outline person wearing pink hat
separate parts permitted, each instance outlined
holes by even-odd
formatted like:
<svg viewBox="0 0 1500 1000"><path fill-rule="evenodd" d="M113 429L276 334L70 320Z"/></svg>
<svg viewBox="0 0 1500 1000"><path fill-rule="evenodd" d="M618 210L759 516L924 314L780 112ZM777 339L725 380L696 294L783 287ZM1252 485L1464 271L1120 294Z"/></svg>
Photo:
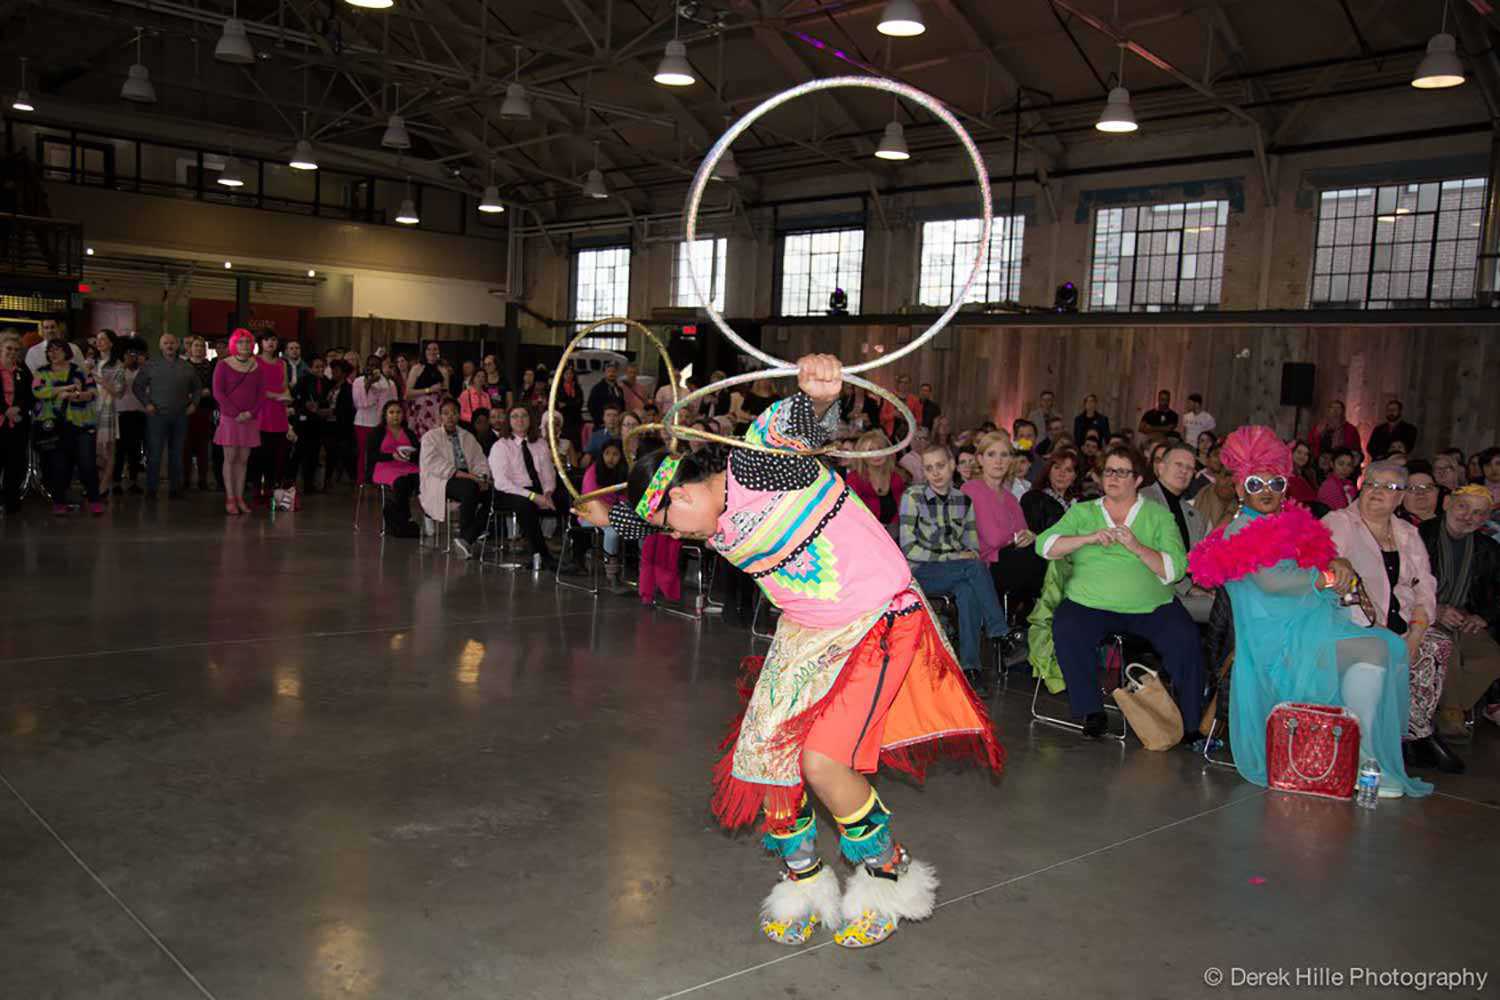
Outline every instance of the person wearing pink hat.
<svg viewBox="0 0 1500 1000"><path fill-rule="evenodd" d="M1433 786L1406 774L1401 747L1410 706L1407 645L1390 630L1357 626L1341 603L1356 578L1350 562L1339 557L1331 532L1303 507L1285 498L1292 471L1292 451L1269 427L1251 426L1235 430L1224 442L1220 460L1234 475L1241 508L1230 523L1214 530L1189 555L1189 570L1201 587L1224 587L1232 605L1234 658L1229 690L1230 741L1237 769L1248 782L1267 785L1266 723L1275 705L1288 701L1345 706L1360 720L1360 757L1377 759L1382 770L1380 796L1427 795Z"/></svg>

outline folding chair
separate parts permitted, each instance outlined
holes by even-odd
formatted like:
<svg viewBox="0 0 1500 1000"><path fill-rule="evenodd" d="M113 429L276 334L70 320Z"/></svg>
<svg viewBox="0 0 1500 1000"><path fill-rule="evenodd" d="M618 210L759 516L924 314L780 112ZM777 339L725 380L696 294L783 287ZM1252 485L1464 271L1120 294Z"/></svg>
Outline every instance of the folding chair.
<svg viewBox="0 0 1500 1000"><path fill-rule="evenodd" d="M1043 686L1043 679L1039 676L1034 689L1031 711L1033 721L1081 732L1083 725L1068 718L1043 714L1038 708L1038 702ZM1114 703L1101 682L1101 692L1105 695L1104 706L1107 713L1111 713L1119 717L1121 725L1121 732L1117 734L1106 729L1105 737L1124 744L1130 734L1128 721ZM1123 665L1124 659L1124 635L1117 633L1107 637L1100 648L1113 647Z"/></svg>
<svg viewBox="0 0 1500 1000"><path fill-rule="evenodd" d="M504 511L491 503L484 533L480 537L480 553L478 559L481 567L508 570L519 570L525 568L525 563L507 555L506 542L519 536L518 518L513 511ZM490 558L491 548L494 552L494 558Z"/></svg>
<svg viewBox="0 0 1500 1000"><path fill-rule="evenodd" d="M708 604L709 590L712 586L713 566L709 561L709 554L700 543L684 542L682 548L683 558L692 557L697 558L697 591L685 607L674 607L669 604L661 603L656 605L659 609L668 614L694 621L702 621Z"/></svg>
<svg viewBox="0 0 1500 1000"><path fill-rule="evenodd" d="M383 484L368 483L360 482L356 486L353 515L353 530L358 531L360 526L360 513L366 491L372 488L379 490L380 508L382 514L380 536L386 535L383 513L386 504L388 487Z"/></svg>
<svg viewBox="0 0 1500 1000"><path fill-rule="evenodd" d="M602 589L600 581L602 561L602 548L603 530L596 527L588 527L589 549L588 585L581 584L565 577L562 571L568 560L570 543L575 545L574 532L581 529L568 529L565 525L562 531L562 544L555 573L555 583L560 588L577 590L597 597Z"/></svg>
<svg viewBox="0 0 1500 1000"><path fill-rule="evenodd" d="M770 631L763 631L760 627L762 610L769 605L772 619L778 613L774 605L770 605L763 590L758 595L755 609L751 623L751 630L752 636L759 639L770 640L774 638L774 623Z"/></svg>

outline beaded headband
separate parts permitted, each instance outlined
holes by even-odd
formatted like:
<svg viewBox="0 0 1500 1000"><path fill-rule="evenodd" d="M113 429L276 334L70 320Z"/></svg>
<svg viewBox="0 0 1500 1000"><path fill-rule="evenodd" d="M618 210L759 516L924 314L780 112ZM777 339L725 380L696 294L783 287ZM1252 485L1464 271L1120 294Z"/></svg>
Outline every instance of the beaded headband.
<svg viewBox="0 0 1500 1000"><path fill-rule="evenodd" d="M681 456L670 456L665 458L653 475L645 491L636 506L635 511L637 515L646 520L659 509L674 479L682 460Z"/></svg>

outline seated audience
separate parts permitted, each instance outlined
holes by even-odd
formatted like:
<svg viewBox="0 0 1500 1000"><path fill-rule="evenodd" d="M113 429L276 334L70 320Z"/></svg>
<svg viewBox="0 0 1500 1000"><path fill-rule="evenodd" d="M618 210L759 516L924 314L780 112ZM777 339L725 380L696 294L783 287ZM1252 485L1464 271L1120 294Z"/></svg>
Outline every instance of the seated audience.
<svg viewBox="0 0 1500 1000"><path fill-rule="evenodd" d="M486 408L477 408L472 413L472 423L470 428L481 448L488 455L498 437L491 425L490 410Z"/></svg>
<svg viewBox="0 0 1500 1000"><path fill-rule="evenodd" d="M1317 504L1320 480L1310 446L1304 441L1296 441L1292 446L1292 471L1288 479L1287 498L1305 505Z"/></svg>
<svg viewBox="0 0 1500 1000"><path fill-rule="evenodd" d="M622 448L618 441L609 441L601 448L598 460L590 464L584 475L582 490L585 494L627 482L629 470L624 461ZM622 583L621 540L617 531L612 527L607 526L602 529L602 543L606 583L610 592L618 595L629 591ZM604 495L598 499L608 508L626 499L624 490ZM579 551L575 542L575 562Z"/></svg>
<svg viewBox="0 0 1500 1000"><path fill-rule="evenodd" d="M514 394L506 378L500 370L496 355L487 353L483 358L481 364L484 382L482 387L489 398L484 408L492 412L508 413L514 402L513 398Z"/></svg>
<svg viewBox="0 0 1500 1000"><path fill-rule="evenodd" d="M894 456L887 455L876 458L855 461L846 477L848 486L864 504L888 530L897 527L901 497L906 487L905 478L896 469ZM871 430L860 436L855 447L860 452L871 452L890 447L891 443L880 430Z"/></svg>
<svg viewBox="0 0 1500 1000"><path fill-rule="evenodd" d="M1140 490L1140 495L1149 501L1163 505L1170 511L1180 537L1184 551L1190 551L1212 530L1206 519L1189 501L1185 492L1194 475L1195 463L1193 453L1184 442L1162 448L1154 466L1156 482ZM1213 592L1195 585L1189 573L1174 585L1174 593L1196 623L1207 624L1214 599Z"/></svg>
<svg viewBox="0 0 1500 1000"><path fill-rule="evenodd" d="M1451 492L1468 483L1464 471L1465 463L1463 451L1455 448L1446 448L1438 452L1432 463L1434 479L1444 491Z"/></svg>
<svg viewBox="0 0 1500 1000"><path fill-rule="evenodd" d="M516 513L520 532L545 568L555 568L556 564L545 543L540 522L542 512L555 512L558 507L553 495L557 487L556 471L547 445L532 426L529 409L517 405L509 413L507 426L501 431L489 454L489 465L495 485L495 503L499 510Z"/></svg>
<svg viewBox="0 0 1500 1000"><path fill-rule="evenodd" d="M1385 410L1385 421L1373 429L1367 443L1367 453L1373 460L1379 460L1390 456L1394 445L1401 444L1402 454L1409 454L1415 446L1418 431L1416 427L1402 419L1404 406L1400 400L1393 399L1387 402Z"/></svg>
<svg viewBox="0 0 1500 1000"><path fill-rule="evenodd" d="M918 427L914 435L912 443L908 450L898 459L898 465L908 483L915 484L923 483L925 477L923 458L924 451L928 444L927 430Z"/></svg>
<svg viewBox="0 0 1500 1000"><path fill-rule="evenodd" d="M980 475L964 483L961 491L971 499L978 533L980 559L990 570L996 594L1014 593L1026 597L1040 589L1042 579L1030 554L1035 536L1028 526L1020 504L1012 489L1016 465L1008 436L1000 432L990 432L980 437L976 445L979 453Z"/></svg>
<svg viewBox="0 0 1500 1000"><path fill-rule="evenodd" d="M610 402L603 407L601 423L595 426L584 450L589 460L595 460L604 444L610 440L621 440L621 428L622 408ZM635 426L639 426L640 420L632 412L631 416L635 419Z"/></svg>
<svg viewBox="0 0 1500 1000"><path fill-rule="evenodd" d="M83 485L91 514L102 515L104 509L99 488L96 449L97 410L94 401L97 391L93 377L73 362L69 344L59 339L49 339L42 344L46 366L33 373L31 391L34 401L33 444L38 452L48 490L52 497L53 515L63 515L76 508L69 504L68 495L75 473Z"/></svg>
<svg viewBox="0 0 1500 1000"><path fill-rule="evenodd" d="M1004 636L1008 628L989 572L980 559L980 547L973 504L969 496L952 486L954 465L947 448L929 444L922 454L926 484L908 489L901 498L898 540L919 585L931 596L953 595L959 610L959 664L981 695L989 689L989 678L980 661L981 630L995 640Z"/></svg>
<svg viewBox="0 0 1500 1000"><path fill-rule="evenodd" d="M446 397L439 407L437 424L418 440L419 494L422 508L428 517L442 524L449 517L448 500L459 503L457 530L453 533L452 548L461 558L472 559L477 552L477 541L488 515L491 491L489 466L472 433L458 425L459 407L455 400ZM435 349L435 341L428 348Z"/></svg>
<svg viewBox="0 0 1500 1000"><path fill-rule="evenodd" d="M1112 633L1128 632L1149 641L1161 656L1190 739L1203 708L1202 652L1197 628L1171 588L1186 572L1186 552L1170 512L1162 505L1147 502L1138 492L1145 472L1143 458L1133 450L1119 447L1107 452L1104 471L1105 494L1102 499L1072 506L1057 523L1037 537L1036 551L1047 560L1070 559L1073 567L1052 617L1052 637L1074 717L1083 720L1083 736L1093 739L1103 735L1106 725L1099 680L1099 644Z"/></svg>
<svg viewBox="0 0 1500 1000"><path fill-rule="evenodd" d="M956 465L955 478L961 484L972 480L978 476L980 467L975 445L971 443L966 443L958 446L955 459Z"/></svg>
<svg viewBox="0 0 1500 1000"><path fill-rule="evenodd" d="M381 424L369 439L367 448L368 468L361 471L360 482L368 482L387 487L382 514L387 535L402 538L412 538L420 536L420 529L411 516L411 499L418 492L420 475L420 449L418 439L406 424L402 404L390 398L383 407Z"/></svg>
<svg viewBox="0 0 1500 1000"><path fill-rule="evenodd" d="M1349 561L1359 576L1362 596L1366 598L1355 617L1365 623L1378 626L1404 638L1410 675L1408 721L1403 750L1409 768L1436 767L1453 774L1463 771L1463 763L1434 730L1434 719L1452 644L1437 633L1427 635L1436 618L1436 586L1426 549L1416 528L1393 516L1407 485L1407 471L1392 462L1373 462L1364 474L1356 503L1323 517L1341 556Z"/></svg>
<svg viewBox="0 0 1500 1000"><path fill-rule="evenodd" d="M23 363L20 337L10 330L0 336L0 413L0 475L3 479L3 503L6 514L16 514L21 510L22 490L27 478L31 424L35 400L32 395L32 375Z"/></svg>
<svg viewBox="0 0 1500 1000"><path fill-rule="evenodd" d="M1193 501L1193 505L1205 519L1210 530L1225 524L1235 515L1237 506L1234 474L1220 464L1220 470L1210 485L1198 493ZM1216 445L1215 456L1219 456L1222 450Z"/></svg>
<svg viewBox="0 0 1500 1000"><path fill-rule="evenodd" d="M1407 475L1407 487L1395 515L1408 523L1418 526L1441 516L1445 492L1435 481L1431 464L1422 459L1414 459L1406 463Z"/></svg>
<svg viewBox="0 0 1500 1000"><path fill-rule="evenodd" d="M1466 742L1471 738L1464 717L1500 675L1500 647L1495 640L1500 631L1500 544L1478 532L1488 516L1490 503L1487 491L1477 485L1465 485L1450 496L1444 514L1421 525L1418 531L1427 549L1437 585L1437 611L1435 628L1453 640L1454 648L1439 701L1438 732L1445 739Z"/></svg>
<svg viewBox="0 0 1500 1000"><path fill-rule="evenodd" d="M1337 448L1331 452L1332 463L1330 473L1324 480L1319 489L1317 500L1332 512L1347 508L1360 495L1354 479L1358 470L1358 462L1353 452L1345 448Z"/></svg>
<svg viewBox="0 0 1500 1000"><path fill-rule="evenodd" d="M1356 570L1338 552L1331 534L1303 508L1285 504L1286 485L1292 471L1291 452L1269 427L1251 426L1228 435L1222 455L1244 504L1232 522L1194 549L1190 562L1195 577L1204 587L1224 587L1232 605L1234 657L1229 696L1230 740L1237 769L1248 782L1267 785L1266 723L1275 705L1290 701L1347 707L1360 721L1360 756L1377 759L1382 769L1381 796L1426 795L1432 786L1407 776L1400 747L1407 700L1407 654L1401 640L1385 629L1366 629L1351 621L1339 598L1350 591Z"/></svg>

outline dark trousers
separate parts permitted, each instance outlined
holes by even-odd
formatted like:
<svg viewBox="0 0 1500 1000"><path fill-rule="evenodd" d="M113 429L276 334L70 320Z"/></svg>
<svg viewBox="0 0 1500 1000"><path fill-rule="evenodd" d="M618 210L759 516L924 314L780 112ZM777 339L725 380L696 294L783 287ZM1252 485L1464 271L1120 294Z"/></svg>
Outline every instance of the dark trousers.
<svg viewBox="0 0 1500 1000"><path fill-rule="evenodd" d="M1055 608L1052 626L1055 649L1065 679L1072 714L1076 719L1104 709L1099 680L1100 660L1098 645L1112 633L1130 633L1148 641L1157 651L1170 678L1186 728L1191 732L1200 721L1203 705L1203 671L1201 642L1198 629L1185 609L1175 599L1146 614L1126 614L1089 608L1066 599Z"/></svg>
<svg viewBox="0 0 1500 1000"><path fill-rule="evenodd" d="M82 481L88 501L100 500L96 450L96 432L94 428L82 429L63 423L56 445L40 451L43 471L54 504L68 504L67 494L75 474Z"/></svg>
<svg viewBox="0 0 1500 1000"><path fill-rule="evenodd" d="M212 465L216 471L216 478L221 481L222 473L218 469L218 463L212 460L211 452L212 438L214 433L213 412L210 408L201 405L188 419L187 434L184 449L184 472L187 479L195 478L200 489L206 489L209 478L209 470Z"/></svg>
<svg viewBox="0 0 1500 1000"><path fill-rule="evenodd" d="M27 477L29 454L28 427L13 427L8 424L0 430L0 477L4 477L0 489L5 511L15 513L20 509L22 489Z"/></svg>
<svg viewBox="0 0 1500 1000"><path fill-rule="evenodd" d="M285 431L268 432L262 431L260 435L261 445L252 451L249 464L248 487L252 489L263 489L268 492L281 487L284 483L287 448L288 443Z"/></svg>
<svg viewBox="0 0 1500 1000"><path fill-rule="evenodd" d="M447 499L460 503L458 535L466 543L473 543L477 538L487 517L490 491L487 487L483 487L475 480L455 477L448 480L446 487Z"/></svg>
<svg viewBox="0 0 1500 1000"><path fill-rule="evenodd" d="M516 513L521 535L526 538L534 553L546 555L547 551L541 530L540 521L541 512L536 504L520 495L496 491L495 504L499 511Z"/></svg>
<svg viewBox="0 0 1500 1000"><path fill-rule="evenodd" d="M114 483L120 483L124 472L128 467L132 484L140 478L143 462L146 427L146 413L139 411L118 412L119 424L119 432L116 445L115 464L113 473Z"/></svg>
<svg viewBox="0 0 1500 1000"><path fill-rule="evenodd" d="M162 450L166 450L169 478L169 489L175 492L182 488L184 480L183 453L189 417L185 414L170 415L158 413L146 415L146 450L147 490L153 492L157 490L161 471Z"/></svg>
<svg viewBox="0 0 1500 1000"><path fill-rule="evenodd" d="M387 489L383 516L388 531L398 531L414 525L411 514L411 502L419 487L419 478L416 473L397 478Z"/></svg>
<svg viewBox="0 0 1500 1000"><path fill-rule="evenodd" d="M298 430L298 440L295 446L298 465L301 471L304 492L313 492L316 488L316 479L322 448L323 429L321 420L314 418L306 421ZM332 464L330 463L329 472L331 477Z"/></svg>

